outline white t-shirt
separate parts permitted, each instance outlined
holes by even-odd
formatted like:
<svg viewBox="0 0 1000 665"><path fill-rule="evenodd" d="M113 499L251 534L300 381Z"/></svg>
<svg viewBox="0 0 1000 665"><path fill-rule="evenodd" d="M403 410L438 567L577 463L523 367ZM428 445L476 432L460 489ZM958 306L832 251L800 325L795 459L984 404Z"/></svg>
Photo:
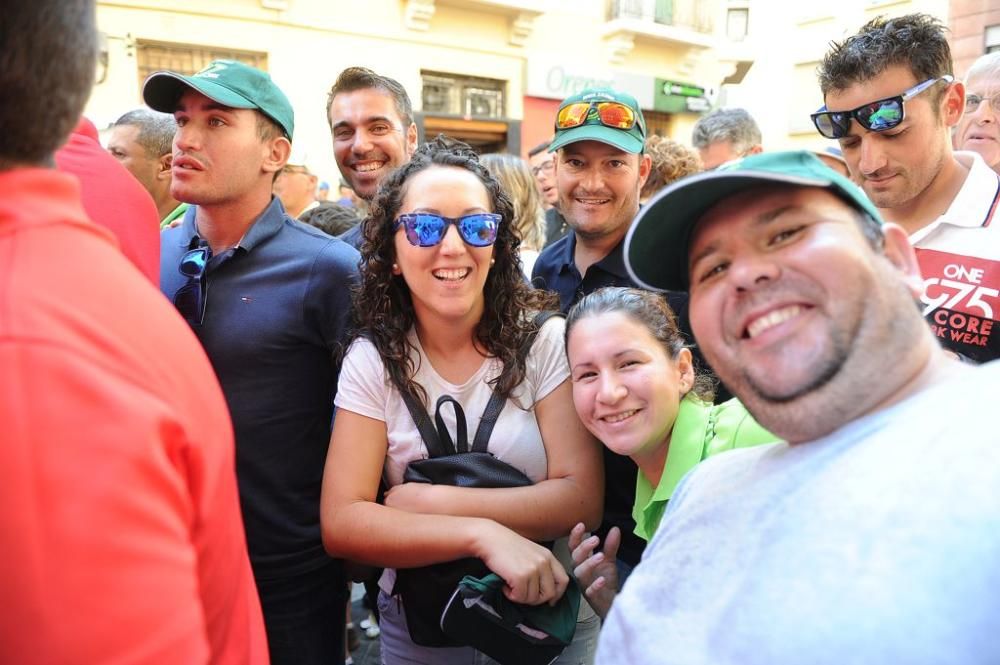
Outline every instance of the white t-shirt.
<svg viewBox="0 0 1000 665"><path fill-rule="evenodd" d="M645 665L771 665L996 664L1000 659L997 620L1000 613L1000 437L991 418L1000 377L1000 362L994 362L929 388L894 405L848 423L823 438L793 445L781 443L726 452L695 466L676 489L657 532L614 604L600 636L597 664L641 663Z"/></svg>
<svg viewBox="0 0 1000 665"><path fill-rule="evenodd" d="M563 349L564 318L554 316L543 325L527 357L525 380L513 391L499 417L489 442L488 450L498 458L519 469L534 482L547 479L547 460L533 406L569 377L569 368ZM428 457L426 447L398 391L391 385L382 360L370 340L359 338L351 346L342 365L335 403L338 408L386 422L388 444L384 476L389 487L400 484L408 462ZM428 412L433 421L435 404L441 395L450 395L461 404L466 417L470 445L492 392L488 381L499 374L501 366L497 358L486 358L479 369L463 384L457 385L445 380L433 367L423 351L415 331L411 330L408 338L416 350L416 380L427 392ZM454 441L456 425L454 411L449 405L440 410Z"/></svg>

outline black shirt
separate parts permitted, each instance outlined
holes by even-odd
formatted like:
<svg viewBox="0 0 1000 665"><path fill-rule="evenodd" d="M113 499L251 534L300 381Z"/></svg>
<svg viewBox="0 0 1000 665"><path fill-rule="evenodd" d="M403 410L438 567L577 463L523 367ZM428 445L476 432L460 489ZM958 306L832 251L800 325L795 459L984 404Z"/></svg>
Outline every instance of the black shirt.
<svg viewBox="0 0 1000 665"><path fill-rule="evenodd" d="M561 213L557 208L553 207L545 211L546 232L545 245L546 247L563 237L568 233L569 229L567 222Z"/></svg>

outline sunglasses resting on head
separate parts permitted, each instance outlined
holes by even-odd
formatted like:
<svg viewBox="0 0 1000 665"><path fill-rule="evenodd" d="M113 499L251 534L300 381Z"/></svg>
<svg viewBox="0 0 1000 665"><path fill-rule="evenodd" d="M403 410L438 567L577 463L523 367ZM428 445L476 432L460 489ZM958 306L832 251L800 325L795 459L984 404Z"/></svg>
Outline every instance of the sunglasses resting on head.
<svg viewBox="0 0 1000 665"><path fill-rule="evenodd" d="M904 119L904 103L927 90L940 81L950 84L955 80L951 75L929 79L895 96L871 102L852 110L838 111L828 111L825 105L810 117L820 134L827 138L838 139L847 136L850 130L850 122L852 118L865 129L877 132L889 130L899 125Z"/></svg>
<svg viewBox="0 0 1000 665"><path fill-rule="evenodd" d="M597 119L605 126L617 129L628 130L635 126L637 119L635 111L624 103L609 101L603 102L579 102L570 104L560 109L557 115L556 124L556 130L573 128L583 125L590 119Z"/></svg>
<svg viewBox="0 0 1000 665"><path fill-rule="evenodd" d="M443 240L449 225L455 225L464 243L477 247L487 247L495 242L501 215L493 213L477 213L455 218L449 218L431 213L411 213L398 215L392 228L394 232L402 226L406 237L411 245L419 247L433 247Z"/></svg>

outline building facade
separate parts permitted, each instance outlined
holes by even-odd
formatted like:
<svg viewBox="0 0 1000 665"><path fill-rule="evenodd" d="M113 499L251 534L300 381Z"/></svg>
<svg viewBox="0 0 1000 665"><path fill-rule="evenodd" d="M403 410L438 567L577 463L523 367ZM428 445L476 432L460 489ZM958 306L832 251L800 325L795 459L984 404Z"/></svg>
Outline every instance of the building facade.
<svg viewBox="0 0 1000 665"><path fill-rule="evenodd" d="M466 140L482 151L524 152L550 135L558 101L586 85L610 83L635 95L647 113L651 131L687 142L696 117L714 103L720 84L739 68L733 54L720 49L727 23L727 0L368 0L363 3L341 0L125 0L98 3L98 22L104 44L98 82L85 113L100 127L106 127L120 114L141 104L141 83L149 73L162 69L193 73L215 58L237 58L268 71L289 97L296 111L295 149L324 180L337 178L325 110L327 92L340 70L359 64L399 80L412 96L421 137L446 133Z"/></svg>
<svg viewBox="0 0 1000 665"><path fill-rule="evenodd" d="M963 78L971 64L980 56L990 52L1000 51L1000 0L950 0L950 25L952 36L953 56L955 60L956 75Z"/></svg>

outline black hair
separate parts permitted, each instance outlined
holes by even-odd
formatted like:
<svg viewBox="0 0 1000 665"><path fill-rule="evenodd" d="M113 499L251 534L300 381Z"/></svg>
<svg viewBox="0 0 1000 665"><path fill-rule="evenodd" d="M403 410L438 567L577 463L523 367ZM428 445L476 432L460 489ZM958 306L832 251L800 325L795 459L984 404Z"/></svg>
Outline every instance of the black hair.
<svg viewBox="0 0 1000 665"><path fill-rule="evenodd" d="M843 90L856 83L872 80L890 68L901 65L907 67L919 82L951 74L953 70L952 56L946 36L946 29L938 19L924 13L915 13L896 18L876 17L864 25L857 33L838 43L833 41L830 51L824 56L818 70L818 79L824 97L832 91ZM935 102L939 101L944 88L936 90Z"/></svg>
<svg viewBox="0 0 1000 665"><path fill-rule="evenodd" d="M97 40L94 0L31 0L31 2L5 2L0 27L0 85L4 100L0 105L0 168L47 164L78 122L91 91L96 70Z"/></svg>
<svg viewBox="0 0 1000 665"><path fill-rule="evenodd" d="M687 347L684 335L680 330L674 313L663 296L655 293L634 288L618 287L603 287L585 296L572 307L568 313L565 328L565 344L567 348L572 330L581 319L607 313L619 312L646 328L663 347L669 358L676 361L682 349ZM712 402L714 395L715 381L713 376L696 372L691 391L705 402Z"/></svg>
<svg viewBox="0 0 1000 665"><path fill-rule="evenodd" d="M513 209L510 200L470 146L441 135L418 148L410 161L385 177L372 203L369 217L363 226L364 240L361 249L361 283L354 293L354 310L360 333L370 339L381 356L392 384L401 392L406 392L424 402L426 392L413 379L415 371L408 334L415 323L416 316L408 286L402 276L394 274L395 248L393 223L405 198L409 181L417 174L432 167L453 167L468 170L481 181L489 196L493 212L501 216L493 251L494 264L490 269L484 286L485 310L474 331L475 342L487 353L499 359L503 367L495 382L496 389L505 397L525 378L527 350L532 334L538 330L531 312L558 309L558 300L554 293L533 289L525 281L519 256L520 241L513 225Z"/></svg>

